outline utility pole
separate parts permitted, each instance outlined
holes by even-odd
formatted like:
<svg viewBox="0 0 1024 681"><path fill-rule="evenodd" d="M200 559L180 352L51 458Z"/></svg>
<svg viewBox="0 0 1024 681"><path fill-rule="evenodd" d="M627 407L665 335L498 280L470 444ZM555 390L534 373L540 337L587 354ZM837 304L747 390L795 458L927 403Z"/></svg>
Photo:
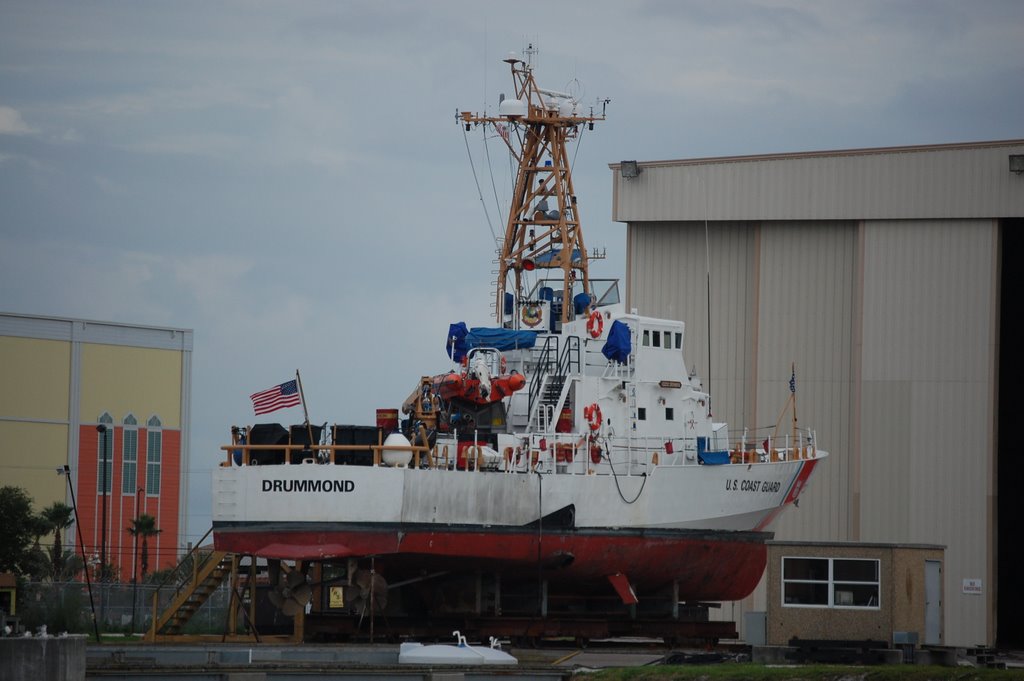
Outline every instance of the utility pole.
<svg viewBox="0 0 1024 681"><path fill-rule="evenodd" d="M74 515L79 547L82 558L83 570L85 577L90 604L93 626L97 644L102 642L98 625L91 584L89 573L89 568L86 556L84 543L82 535L73 483L71 479L70 467L66 464L57 468L57 474L65 476L70 493Z"/></svg>
<svg viewBox="0 0 1024 681"><path fill-rule="evenodd" d="M107 470L108 462L107 455L109 439L109 430L107 426L103 424L99 424L96 428L101 435L102 458L100 460L102 465L101 484L102 493L100 555L100 581L105 583L107 570L106 543L107 521Z"/></svg>

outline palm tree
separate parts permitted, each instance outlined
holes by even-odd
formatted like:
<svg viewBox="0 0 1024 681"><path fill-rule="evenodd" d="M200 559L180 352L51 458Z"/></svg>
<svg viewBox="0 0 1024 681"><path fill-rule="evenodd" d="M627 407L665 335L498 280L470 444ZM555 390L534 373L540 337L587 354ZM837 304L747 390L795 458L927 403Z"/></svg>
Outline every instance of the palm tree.
<svg viewBox="0 0 1024 681"><path fill-rule="evenodd" d="M141 514L135 519L131 521L131 526L127 529L132 536L137 538L142 536L141 553L141 567L142 579L144 579L149 567L148 556L148 537L156 536L163 530L156 528L156 519L152 516L148 514Z"/></svg>
<svg viewBox="0 0 1024 681"><path fill-rule="evenodd" d="M51 560L53 568L53 577L55 581L63 571L65 558L62 545L62 532L73 524L73 508L61 502L55 502L41 511L41 517L45 519L54 536L51 554Z"/></svg>

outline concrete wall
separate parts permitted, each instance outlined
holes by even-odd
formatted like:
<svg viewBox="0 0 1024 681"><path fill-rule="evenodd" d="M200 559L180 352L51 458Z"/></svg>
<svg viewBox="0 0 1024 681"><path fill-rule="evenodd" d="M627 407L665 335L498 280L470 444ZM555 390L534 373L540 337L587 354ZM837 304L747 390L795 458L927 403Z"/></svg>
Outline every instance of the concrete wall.
<svg viewBox="0 0 1024 681"><path fill-rule="evenodd" d="M86 636L73 635L64 637L0 638L0 679L7 681L79 681L85 679L86 665Z"/></svg>

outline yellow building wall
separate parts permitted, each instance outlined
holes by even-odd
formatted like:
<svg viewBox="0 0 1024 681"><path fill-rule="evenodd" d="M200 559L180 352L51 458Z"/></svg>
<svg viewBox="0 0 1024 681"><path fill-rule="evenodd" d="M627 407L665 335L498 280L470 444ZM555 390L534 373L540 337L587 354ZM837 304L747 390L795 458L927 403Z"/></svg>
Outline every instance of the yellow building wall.
<svg viewBox="0 0 1024 681"><path fill-rule="evenodd" d="M63 466L67 461L68 426L63 424L52 424L6 421L0 421L0 484L17 486L25 489L34 501L34 508L38 511L56 501L65 502L66 479L56 473L56 469Z"/></svg>
<svg viewBox="0 0 1024 681"><path fill-rule="evenodd" d="M79 420L83 423L95 423L104 410L109 412L117 424L130 411L138 420L143 427L146 419L155 413L161 419L163 428L180 428L181 420L180 409L182 357L179 351L140 348L95 344L83 344L81 350L81 390ZM147 413L138 413L139 408L145 409Z"/></svg>
<svg viewBox="0 0 1024 681"><path fill-rule="evenodd" d="M0 417L68 421L71 350L70 342L2 336L0 340L0 386L5 386L0 392Z"/></svg>

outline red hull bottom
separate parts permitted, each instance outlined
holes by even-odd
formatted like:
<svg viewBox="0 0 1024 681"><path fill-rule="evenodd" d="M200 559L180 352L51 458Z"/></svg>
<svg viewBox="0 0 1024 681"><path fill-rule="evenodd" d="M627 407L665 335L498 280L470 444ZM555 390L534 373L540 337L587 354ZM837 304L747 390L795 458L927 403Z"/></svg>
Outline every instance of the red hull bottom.
<svg viewBox="0 0 1024 681"><path fill-rule="evenodd" d="M609 576L623 574L640 594L677 585L680 600L740 600L753 591L763 574L767 557L765 543L771 533L664 530L629 531L609 530L540 530L536 528L465 528L353 527L334 524L292 525L246 523L237 525L217 524L213 531L216 550L290 560L326 560L374 556L376 569L390 581L403 576L437 570L460 571L483 570L505 575L536 576L538 565L548 581L571 584L581 590L609 590Z"/></svg>

